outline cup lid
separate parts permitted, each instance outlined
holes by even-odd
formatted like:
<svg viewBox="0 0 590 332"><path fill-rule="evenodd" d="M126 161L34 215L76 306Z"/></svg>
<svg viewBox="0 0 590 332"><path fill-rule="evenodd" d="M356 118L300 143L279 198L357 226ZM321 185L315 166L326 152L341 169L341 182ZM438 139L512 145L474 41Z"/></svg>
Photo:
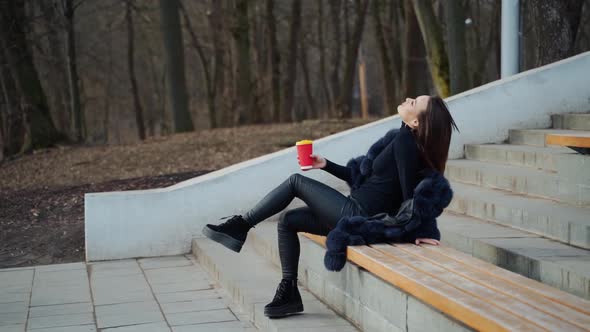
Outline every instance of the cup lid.
<svg viewBox="0 0 590 332"><path fill-rule="evenodd" d="M297 145L311 144L314 142L311 140L299 140L301 141L297 141L296 144Z"/></svg>

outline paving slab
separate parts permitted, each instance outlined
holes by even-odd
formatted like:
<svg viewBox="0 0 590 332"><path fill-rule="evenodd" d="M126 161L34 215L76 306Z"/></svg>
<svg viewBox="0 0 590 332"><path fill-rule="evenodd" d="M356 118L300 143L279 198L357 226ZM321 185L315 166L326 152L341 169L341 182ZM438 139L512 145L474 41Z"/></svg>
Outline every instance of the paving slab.
<svg viewBox="0 0 590 332"><path fill-rule="evenodd" d="M98 262L87 264L83 262L22 268L0 269L0 332L29 332L94 332L98 331L135 332L172 332L171 326L178 327L177 331L209 331L214 327L219 331L258 331L246 315L208 275L191 254L173 256ZM231 323L235 325L210 325L218 322Z"/></svg>
<svg viewBox="0 0 590 332"><path fill-rule="evenodd" d="M187 258L183 256L168 256L166 257L160 257L139 259L138 261L141 266L144 270L155 269L170 267L190 266L194 266L192 262Z"/></svg>
<svg viewBox="0 0 590 332"><path fill-rule="evenodd" d="M164 322L159 322L155 323L151 323L134 325L103 329L102 332L171 332L170 327Z"/></svg>

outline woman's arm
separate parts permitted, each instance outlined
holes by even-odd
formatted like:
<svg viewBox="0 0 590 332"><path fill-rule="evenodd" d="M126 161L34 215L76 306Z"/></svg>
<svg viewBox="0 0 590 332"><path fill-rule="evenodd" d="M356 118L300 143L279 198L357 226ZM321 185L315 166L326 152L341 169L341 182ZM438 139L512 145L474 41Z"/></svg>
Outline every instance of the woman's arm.
<svg viewBox="0 0 590 332"><path fill-rule="evenodd" d="M343 180L349 183L352 181L352 170L348 167L339 165L330 161L331 160L325 159L326 161L326 166L322 168L324 170L337 177L342 180Z"/></svg>

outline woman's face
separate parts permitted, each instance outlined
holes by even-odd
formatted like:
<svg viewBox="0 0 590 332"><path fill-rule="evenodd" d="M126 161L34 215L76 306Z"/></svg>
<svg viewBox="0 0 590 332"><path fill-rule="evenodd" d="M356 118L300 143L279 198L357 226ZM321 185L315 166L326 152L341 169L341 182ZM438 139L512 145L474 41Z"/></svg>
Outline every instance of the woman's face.
<svg viewBox="0 0 590 332"><path fill-rule="evenodd" d="M410 98L406 98L406 100L397 107L397 111L401 118L406 124L412 128L417 128L419 124L418 121L418 115L422 112L426 110L430 97L427 95L421 95L414 99Z"/></svg>

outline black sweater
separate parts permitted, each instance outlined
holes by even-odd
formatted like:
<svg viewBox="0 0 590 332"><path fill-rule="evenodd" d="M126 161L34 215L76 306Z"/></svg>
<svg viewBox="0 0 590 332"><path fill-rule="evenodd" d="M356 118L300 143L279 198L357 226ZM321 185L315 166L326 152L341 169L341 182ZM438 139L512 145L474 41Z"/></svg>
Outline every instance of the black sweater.
<svg viewBox="0 0 590 332"><path fill-rule="evenodd" d="M413 197L413 191L422 178L420 171L425 168L425 164L420 154L414 137L409 126L402 121L399 133L376 157L373 162L371 175L365 180L361 186L351 192L351 196L358 201L368 215L371 216L382 212L393 213L397 212L402 202ZM326 159L326 166L322 169L343 180L349 182L351 178L351 169L334 163Z"/></svg>

